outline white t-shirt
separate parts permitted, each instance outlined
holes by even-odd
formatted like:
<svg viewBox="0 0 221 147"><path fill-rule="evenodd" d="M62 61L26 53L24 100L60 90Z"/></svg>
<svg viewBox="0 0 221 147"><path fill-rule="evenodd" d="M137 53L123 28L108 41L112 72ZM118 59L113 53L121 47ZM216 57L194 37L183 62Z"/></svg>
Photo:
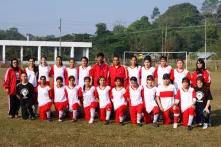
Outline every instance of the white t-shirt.
<svg viewBox="0 0 221 147"><path fill-rule="evenodd" d="M65 93L65 86L59 87L59 88L56 86L54 86L54 102L63 102L67 101L67 99Z"/></svg>
<svg viewBox="0 0 221 147"><path fill-rule="evenodd" d="M101 87L96 87L97 92L98 94L99 100L99 104L100 108L104 108L109 104L111 103L109 93L110 95L110 88L111 90L110 86L107 86L103 89L99 88Z"/></svg>
<svg viewBox="0 0 221 147"><path fill-rule="evenodd" d="M161 67L160 64L156 70L157 70L157 75L156 75L158 79L158 85L162 85L163 83L163 75L166 74L170 74L172 69L172 67L168 65L169 66L163 67Z"/></svg>
<svg viewBox="0 0 221 147"><path fill-rule="evenodd" d="M65 83L65 79L64 75L66 68L65 70L65 66L59 67L56 66L58 65L54 65L54 85L56 85L56 78L58 77L62 77L63 79L63 83Z"/></svg>
<svg viewBox="0 0 221 147"><path fill-rule="evenodd" d="M156 97L157 87L148 88L146 85L144 88L144 98L145 106L147 113L150 113L156 105L157 106L158 106L156 102L156 98L155 100Z"/></svg>
<svg viewBox="0 0 221 147"><path fill-rule="evenodd" d="M73 76L75 77L75 84L78 84L78 80L77 69L75 68L68 68L70 67L66 68L66 69L68 76L68 77Z"/></svg>
<svg viewBox="0 0 221 147"><path fill-rule="evenodd" d="M112 91L112 100L114 107L115 110L119 108L120 106L125 105L126 105L126 101L124 95L126 92L125 88L119 89L121 90L116 90L116 88L113 88Z"/></svg>
<svg viewBox="0 0 221 147"><path fill-rule="evenodd" d="M65 89L67 93L67 97L69 106L69 110L72 111L72 106L77 103L78 104L80 104L80 102L78 98L78 93L79 87L77 86L73 87L65 86Z"/></svg>
<svg viewBox="0 0 221 147"><path fill-rule="evenodd" d="M42 106L48 104L46 103L52 102L52 101L49 96L50 87L49 86L43 87L41 87L40 84L37 88L38 92L38 99L37 97L38 102L38 106Z"/></svg>
<svg viewBox="0 0 221 147"><path fill-rule="evenodd" d="M129 94L131 105L132 106L136 106L143 103L142 96L142 94L141 96L143 88L144 87L140 86L136 89L133 89L130 85L129 90Z"/></svg>
<svg viewBox="0 0 221 147"><path fill-rule="evenodd" d="M143 87L146 86L146 82L147 76L151 75L154 76L155 68L156 67L151 67L148 69L147 69L143 66L141 69L141 84Z"/></svg>
<svg viewBox="0 0 221 147"><path fill-rule="evenodd" d="M179 72L176 68L174 71L174 85L177 90L182 87L182 79L185 77L187 77L187 75L189 72L185 69L181 72Z"/></svg>
<svg viewBox="0 0 221 147"><path fill-rule="evenodd" d="M139 66L134 67L136 68L128 67L127 67L129 79L132 77L136 77L139 84L140 80L140 73L141 67Z"/></svg>
<svg viewBox="0 0 221 147"><path fill-rule="evenodd" d="M40 65L38 66L39 70L39 74L38 81L40 81L40 77L43 76L45 76L46 77L46 81L49 81L49 73L51 68L49 67L51 66L44 66Z"/></svg>
<svg viewBox="0 0 221 147"><path fill-rule="evenodd" d="M84 83L84 78L88 76L90 76L89 73L91 69L91 66L89 66L85 68L84 68L81 66L79 66L79 86L83 87Z"/></svg>
<svg viewBox="0 0 221 147"><path fill-rule="evenodd" d="M82 88L83 98L83 106L86 107L90 106L92 102L95 102L95 94L94 96L95 91L95 87L93 86L88 90L84 90L84 92Z"/></svg>
<svg viewBox="0 0 221 147"><path fill-rule="evenodd" d="M28 82L32 84L34 88L35 87L37 86L37 79L36 75L34 71L28 69L30 68L26 67L25 70L27 74L28 80Z"/></svg>

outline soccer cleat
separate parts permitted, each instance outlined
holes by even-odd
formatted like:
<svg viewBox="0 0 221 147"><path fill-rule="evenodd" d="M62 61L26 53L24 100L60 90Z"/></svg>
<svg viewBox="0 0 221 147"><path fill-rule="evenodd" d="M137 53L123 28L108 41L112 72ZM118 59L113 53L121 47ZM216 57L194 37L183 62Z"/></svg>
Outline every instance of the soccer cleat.
<svg viewBox="0 0 221 147"><path fill-rule="evenodd" d="M119 125L122 125L123 127L124 123L123 121L119 123L121 124Z"/></svg>
<svg viewBox="0 0 221 147"><path fill-rule="evenodd" d="M192 126L188 126L187 128L190 132L193 128Z"/></svg>
<svg viewBox="0 0 221 147"><path fill-rule="evenodd" d="M142 127L142 123L137 123L138 128L139 127Z"/></svg>
<svg viewBox="0 0 221 147"><path fill-rule="evenodd" d="M64 121L60 118L59 117L58 122L62 122Z"/></svg>
<svg viewBox="0 0 221 147"><path fill-rule="evenodd" d="M89 124L91 124L95 121L92 119L91 119L89 120Z"/></svg>
<svg viewBox="0 0 221 147"><path fill-rule="evenodd" d="M176 123L175 124L174 122L173 127L175 130L178 126L178 124Z"/></svg>
<svg viewBox="0 0 221 147"><path fill-rule="evenodd" d="M156 122L154 122L153 125L153 127L157 127L155 128L159 127L159 124Z"/></svg>
<svg viewBox="0 0 221 147"><path fill-rule="evenodd" d="M105 125L109 125L110 121L109 123L109 120L106 120L104 124Z"/></svg>
<svg viewBox="0 0 221 147"><path fill-rule="evenodd" d="M203 129L207 129L208 127L208 123L204 123L203 125Z"/></svg>
<svg viewBox="0 0 221 147"><path fill-rule="evenodd" d="M73 119L70 121L74 122L77 122L77 119Z"/></svg>

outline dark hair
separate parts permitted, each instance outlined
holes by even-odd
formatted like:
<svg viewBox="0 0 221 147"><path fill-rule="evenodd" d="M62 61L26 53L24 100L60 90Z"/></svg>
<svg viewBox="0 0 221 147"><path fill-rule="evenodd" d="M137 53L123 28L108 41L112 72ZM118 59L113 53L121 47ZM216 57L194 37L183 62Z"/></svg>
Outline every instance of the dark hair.
<svg viewBox="0 0 221 147"><path fill-rule="evenodd" d="M205 71L205 63L203 59L199 58L196 63L196 69L197 73L201 73L204 69ZM200 63L202 64L202 68L198 68L197 64Z"/></svg>
<svg viewBox="0 0 221 147"><path fill-rule="evenodd" d="M119 77L115 77L114 82L115 80L115 82L119 80L122 84L123 82L123 78Z"/></svg>
<svg viewBox="0 0 221 147"><path fill-rule="evenodd" d="M152 61L151 56L147 55L149 56L145 56L144 59L144 61L148 60L151 64Z"/></svg>
<svg viewBox="0 0 221 147"><path fill-rule="evenodd" d="M70 63L71 60L75 61L75 58L71 57L69 60Z"/></svg>
<svg viewBox="0 0 221 147"><path fill-rule="evenodd" d="M167 61L167 57L166 56L162 56L161 55L160 60L164 60Z"/></svg>
<svg viewBox="0 0 221 147"><path fill-rule="evenodd" d="M68 79L69 80L73 79L74 81L75 79L75 77L73 76L69 76Z"/></svg>
<svg viewBox="0 0 221 147"><path fill-rule="evenodd" d="M38 66L35 65L36 58L34 57L29 57L29 61L30 60L32 59L34 62L34 67L33 67L35 75L36 74L38 74L38 69L39 71Z"/></svg>
<svg viewBox="0 0 221 147"><path fill-rule="evenodd" d="M116 58L120 59L120 56L116 54L114 54L113 58Z"/></svg>
<svg viewBox="0 0 221 147"><path fill-rule="evenodd" d="M104 54L100 52L100 53L97 54L97 57L101 57L104 58Z"/></svg>
<svg viewBox="0 0 221 147"><path fill-rule="evenodd" d="M25 74L27 77L27 73L25 72L21 72L21 74L19 75Z"/></svg>
<svg viewBox="0 0 221 147"><path fill-rule="evenodd" d="M41 59L44 58L47 60L47 58L44 54L43 56L42 54Z"/></svg>
<svg viewBox="0 0 221 147"><path fill-rule="evenodd" d="M87 62L88 64L88 58L86 56L83 56L82 58L81 56L81 60L85 59Z"/></svg>
<svg viewBox="0 0 221 147"><path fill-rule="evenodd" d="M61 66L63 66L63 61L61 56L57 56L56 59L59 58L60 58L61 62Z"/></svg>
<svg viewBox="0 0 221 147"><path fill-rule="evenodd" d="M176 61L176 62L180 61L184 63L184 60L180 58L179 57Z"/></svg>
<svg viewBox="0 0 221 147"><path fill-rule="evenodd" d="M149 79L153 81L154 81L154 77L152 75L148 75L146 79L148 80Z"/></svg>
<svg viewBox="0 0 221 147"><path fill-rule="evenodd" d="M137 57L134 55L129 58L131 59L135 58L137 61Z"/></svg>
<svg viewBox="0 0 221 147"><path fill-rule="evenodd" d="M17 61L18 64L19 62L17 58L13 58L12 60L11 58L11 65L10 63L11 68L15 68L13 66L13 61Z"/></svg>
<svg viewBox="0 0 221 147"><path fill-rule="evenodd" d="M105 80L106 80L104 76L100 76L97 82L99 82L96 84L100 85L99 81L103 78Z"/></svg>
<svg viewBox="0 0 221 147"><path fill-rule="evenodd" d="M59 76L59 77L56 78L56 81L61 80L59 81L63 82L63 78Z"/></svg>
<svg viewBox="0 0 221 147"><path fill-rule="evenodd" d="M40 79L44 78L45 80L46 78L46 76L41 76Z"/></svg>
<svg viewBox="0 0 221 147"><path fill-rule="evenodd" d="M190 84L190 80L186 77L185 76L182 80L182 83L186 82L186 84L187 82L189 86Z"/></svg>
<svg viewBox="0 0 221 147"><path fill-rule="evenodd" d="M130 80L131 81L137 82L137 78L135 77L131 77Z"/></svg>

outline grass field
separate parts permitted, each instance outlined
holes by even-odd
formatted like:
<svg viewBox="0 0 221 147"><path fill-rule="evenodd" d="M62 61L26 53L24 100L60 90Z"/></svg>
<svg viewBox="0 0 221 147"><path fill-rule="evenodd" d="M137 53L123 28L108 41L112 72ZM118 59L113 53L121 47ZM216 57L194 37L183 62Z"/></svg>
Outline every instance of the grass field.
<svg viewBox="0 0 221 147"><path fill-rule="evenodd" d="M207 130L203 130L200 128L194 128L191 132L183 127L179 127L178 129L174 130L171 125L167 126L161 126L158 128L153 128L152 125L145 125L140 128L130 124L126 124L125 126L121 126L114 124L106 126L97 121L95 124L89 126L87 122L81 120L75 123L68 121L61 123L54 121L50 123L37 120L31 121L29 120L25 121L21 119L11 119L7 118L7 99L2 88L0 90L0 145L5 147L12 146L20 147L21 146L66 146L164 146L208 146L212 147L221 146L221 73L216 72L211 74L213 79L212 88L212 92L214 99L212 102L212 106L213 110L212 115L213 127L208 128ZM4 70L0 69L1 80L4 74ZM2 86L2 79L0 83Z"/></svg>

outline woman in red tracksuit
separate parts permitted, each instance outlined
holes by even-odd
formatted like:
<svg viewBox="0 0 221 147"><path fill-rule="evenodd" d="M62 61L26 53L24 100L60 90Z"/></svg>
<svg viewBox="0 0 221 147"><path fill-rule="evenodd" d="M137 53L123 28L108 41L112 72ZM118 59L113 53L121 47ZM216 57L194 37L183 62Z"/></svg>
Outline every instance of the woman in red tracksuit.
<svg viewBox="0 0 221 147"><path fill-rule="evenodd" d="M18 116L18 112L20 107L20 100L17 98L16 93L16 86L19 82L20 84L20 76L22 71L20 67L19 66L18 59L15 58L11 60L11 66L6 72L4 80L4 84L3 86L5 89L7 96L8 94L9 104L9 109L8 113L10 118L13 118Z"/></svg>

